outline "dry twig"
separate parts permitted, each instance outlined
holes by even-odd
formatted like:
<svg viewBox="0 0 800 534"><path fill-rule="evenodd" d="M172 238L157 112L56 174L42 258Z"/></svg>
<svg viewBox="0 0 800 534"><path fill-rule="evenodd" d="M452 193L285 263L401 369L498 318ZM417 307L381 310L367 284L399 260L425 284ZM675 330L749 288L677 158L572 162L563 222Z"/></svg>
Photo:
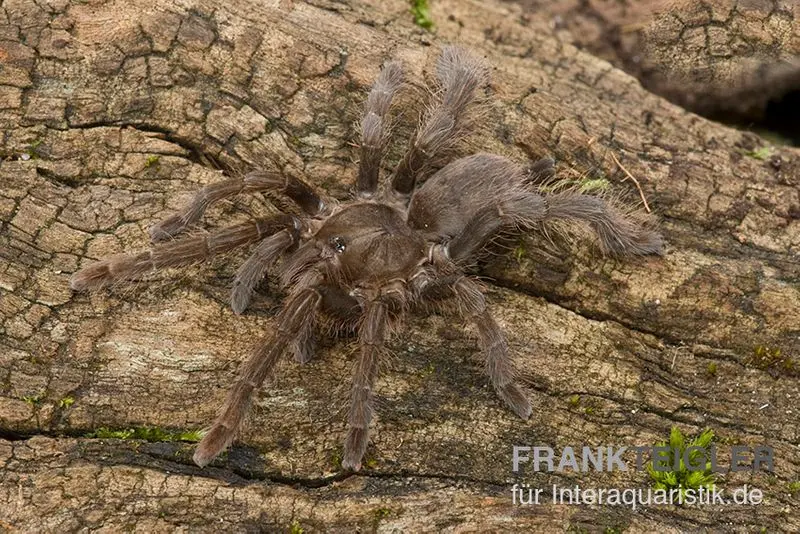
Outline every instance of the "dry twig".
<svg viewBox="0 0 800 534"><path fill-rule="evenodd" d="M610 155L619 168L626 174L626 178L621 181L623 181L628 178L632 180L636 186L638 190L646 211L650 213L651 211L648 204L640 184L638 180L623 166L612 152Z"/></svg>

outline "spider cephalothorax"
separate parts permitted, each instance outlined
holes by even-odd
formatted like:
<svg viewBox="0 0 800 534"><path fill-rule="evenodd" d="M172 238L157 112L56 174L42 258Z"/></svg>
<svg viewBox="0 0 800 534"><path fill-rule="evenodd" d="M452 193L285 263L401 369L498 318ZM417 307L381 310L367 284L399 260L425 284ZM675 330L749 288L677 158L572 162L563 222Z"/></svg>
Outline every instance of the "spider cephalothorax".
<svg viewBox="0 0 800 534"><path fill-rule="evenodd" d="M198 465L206 465L230 444L248 409L251 398L281 356L290 350L301 363L312 357L315 325L322 323L358 332L360 348L355 363L343 467L358 470L368 443L368 430L373 414L373 391L379 363L389 333L405 313L434 308L462 316L474 324L491 382L500 397L522 419L531 416L531 406L517 382L505 337L488 311L479 284L464 271L479 251L498 234L524 230L553 219L581 222L593 228L606 252L645 254L661 252L661 239L644 216L620 209L606 199L562 189L545 193L532 183L532 174L552 175L552 160L544 159L526 167L500 156L481 153L444 163L457 139L468 129L469 108L489 78L484 64L459 47L446 47L437 61L436 76L438 89L407 150L383 188L379 188L379 169L388 135L387 114L394 95L403 87L400 63L387 62L369 94L362 122L361 153L354 200L334 206L297 178L276 173L257 172L204 187L184 210L151 228L151 239L157 243L150 251L108 258L78 271L70 281L74 290L94 289L116 281L134 278L150 270L185 265L248 244L258 243L235 277L230 303L236 313L242 313L268 270L274 269L289 296L276 319L275 331L256 343L215 422L198 447L193 458ZM242 193L281 192L304 212L303 216L282 214L192 237L173 238L199 221L210 203ZM422 186L415 185L433 172Z"/></svg>

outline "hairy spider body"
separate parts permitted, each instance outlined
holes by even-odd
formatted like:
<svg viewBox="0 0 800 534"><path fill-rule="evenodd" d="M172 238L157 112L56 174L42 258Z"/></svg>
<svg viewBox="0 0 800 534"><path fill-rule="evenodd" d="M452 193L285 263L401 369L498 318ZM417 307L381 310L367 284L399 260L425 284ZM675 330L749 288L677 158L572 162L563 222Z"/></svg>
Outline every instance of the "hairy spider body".
<svg viewBox="0 0 800 534"><path fill-rule="evenodd" d="M608 200L567 190L544 194L531 183L532 175L551 176L553 161L545 158L526 168L502 156L480 153L446 162L454 143L469 128L469 108L488 79L487 68L463 49L446 46L437 63L436 76L439 88L434 105L425 113L409 147L384 189L379 188L379 170L388 135L386 116L394 95L403 85L400 63L386 63L369 94L361 125L362 139L355 200L333 207L301 180L278 173L257 172L204 187L184 210L154 226L150 233L155 244L149 251L112 257L79 270L70 281L74 290L96 289L112 282L139 277L150 270L187 265L247 244L258 243L236 274L230 301L234 312L242 314L263 277L272 269L288 296L276 319L275 331L258 342L243 365L221 411L195 452L194 461L204 467L231 443L246 414L252 396L284 353L291 351L298 362L307 362L314 353L314 329L321 321L358 332L360 350L356 358L342 467L358 471L367 446L373 413L373 390L388 336L405 314L432 308L462 316L474 325L485 361L485 369L498 395L516 414L527 420L532 407L518 384L505 337L488 310L479 284L464 271L481 249L500 232L523 231L554 218L587 223L596 233L604 252L648 254L661 251L661 238L643 215L625 212ZM199 221L209 204L238 194L266 192L283 193L304 211L303 215L282 214L222 229L203 236L174 238ZM417 188L416 183L436 169L427 181Z"/></svg>

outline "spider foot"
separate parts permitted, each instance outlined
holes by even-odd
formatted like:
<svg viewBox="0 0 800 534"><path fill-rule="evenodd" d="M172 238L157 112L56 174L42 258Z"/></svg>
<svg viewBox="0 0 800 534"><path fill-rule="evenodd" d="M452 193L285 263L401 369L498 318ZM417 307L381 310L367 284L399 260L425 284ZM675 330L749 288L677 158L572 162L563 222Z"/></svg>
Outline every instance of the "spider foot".
<svg viewBox="0 0 800 534"><path fill-rule="evenodd" d="M246 310L250 302L252 293L251 288L250 288L240 283L235 285L231 293L231 307L235 314L240 315Z"/></svg>
<svg viewBox="0 0 800 534"><path fill-rule="evenodd" d="M497 386L496 389L499 396L520 418L527 420L531 416L532 408L528 399L522 390L517 384L512 382L503 386Z"/></svg>
<svg viewBox="0 0 800 534"><path fill-rule="evenodd" d="M301 364L308 363L313 357L315 350L315 341L313 336L309 332L303 337L296 340L295 341L292 346L292 350L295 361Z"/></svg>
<svg viewBox="0 0 800 534"><path fill-rule="evenodd" d="M663 237L658 232L651 230L645 230L640 235L637 241L636 247L634 249L635 253L648 254L655 254L659 255L663 254Z"/></svg>
<svg viewBox="0 0 800 534"><path fill-rule="evenodd" d="M73 274L70 280L70 286L72 290L79 291L99 289L113 282L125 279L135 279L153 268L153 260L149 251L138 253L117 255L90 265Z"/></svg>
<svg viewBox="0 0 800 534"><path fill-rule="evenodd" d="M359 428L350 428L344 446L344 458L342 462L342 467L347 470L359 471L361 467L361 463L368 443L368 430Z"/></svg>
<svg viewBox="0 0 800 534"><path fill-rule="evenodd" d="M232 431L221 425L215 425L203 438L198 445L193 457L194 463L200 467L204 467L208 464L224 450L229 445L232 440Z"/></svg>
<svg viewBox="0 0 800 534"><path fill-rule="evenodd" d="M82 269L73 274L70 280L70 288L75 291L83 291L93 289L97 289L105 285L111 279L110 264L108 261L100 261Z"/></svg>

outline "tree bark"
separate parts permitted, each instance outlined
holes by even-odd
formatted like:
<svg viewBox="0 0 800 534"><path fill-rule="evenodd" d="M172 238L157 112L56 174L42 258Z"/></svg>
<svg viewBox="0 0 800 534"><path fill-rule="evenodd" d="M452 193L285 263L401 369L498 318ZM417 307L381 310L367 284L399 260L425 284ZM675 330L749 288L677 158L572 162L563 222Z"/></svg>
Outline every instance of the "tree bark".
<svg viewBox="0 0 800 534"><path fill-rule="evenodd" d="M800 152L699 118L645 91L634 78L560 40L546 22L495 2L440 0L432 4L435 34L415 27L406 2L193 0L4 0L0 9L0 222L0 310L3 319L0 346L0 526L10 532L107 530L174 531L435 531L568 530L642 532L800 530L796 482L800 480L799 359ZM530 422L518 419L501 404L484 377L474 338L451 319L438 316L412 318L391 346L394 358L383 367L378 383L379 410L363 472L352 474L340 469L352 359L351 339L326 340L310 365L287 362L256 401L248 426L231 452L202 471L191 463L192 444L174 440L210 423L251 343L270 330L282 296L270 285L242 317L228 308L230 281L246 252L93 294L71 294L69 274L99 257L148 247L147 227L181 207L193 191L230 173L256 168L292 168L333 197L346 198L355 177L357 122L369 86L385 59L401 59L420 94L439 47L449 41L468 46L494 66L490 116L471 144L524 161L553 154L562 178L601 177L635 201L640 194L612 155L641 183L642 193L661 220L667 246L665 257L604 259L587 239L558 247L536 235L522 242L514 254L488 259L482 266L493 311L507 334L535 410ZM711 427L725 452L734 444L774 448L775 472L733 472L717 479L728 490L747 484L765 492L761 506L521 506L512 504L511 485L574 487L648 488L652 485L647 471L511 473L512 446L646 446L667 438L674 424L689 436ZM229 224L276 209L268 202L244 199L212 209L207 225ZM398 138L416 117L413 95L403 101ZM389 163L398 159L405 137L390 152Z"/></svg>
<svg viewBox="0 0 800 534"><path fill-rule="evenodd" d="M788 129L794 145L798 145L797 130L791 120L793 96L800 88L800 66L796 60L800 51L800 33L796 20L800 3L796 0L619 0L612 2L601 0L505 0L520 3L537 18L549 20L559 31L559 36L636 76L647 89L699 114L736 124L771 123L772 128ZM782 115L773 110L777 104L786 110Z"/></svg>

